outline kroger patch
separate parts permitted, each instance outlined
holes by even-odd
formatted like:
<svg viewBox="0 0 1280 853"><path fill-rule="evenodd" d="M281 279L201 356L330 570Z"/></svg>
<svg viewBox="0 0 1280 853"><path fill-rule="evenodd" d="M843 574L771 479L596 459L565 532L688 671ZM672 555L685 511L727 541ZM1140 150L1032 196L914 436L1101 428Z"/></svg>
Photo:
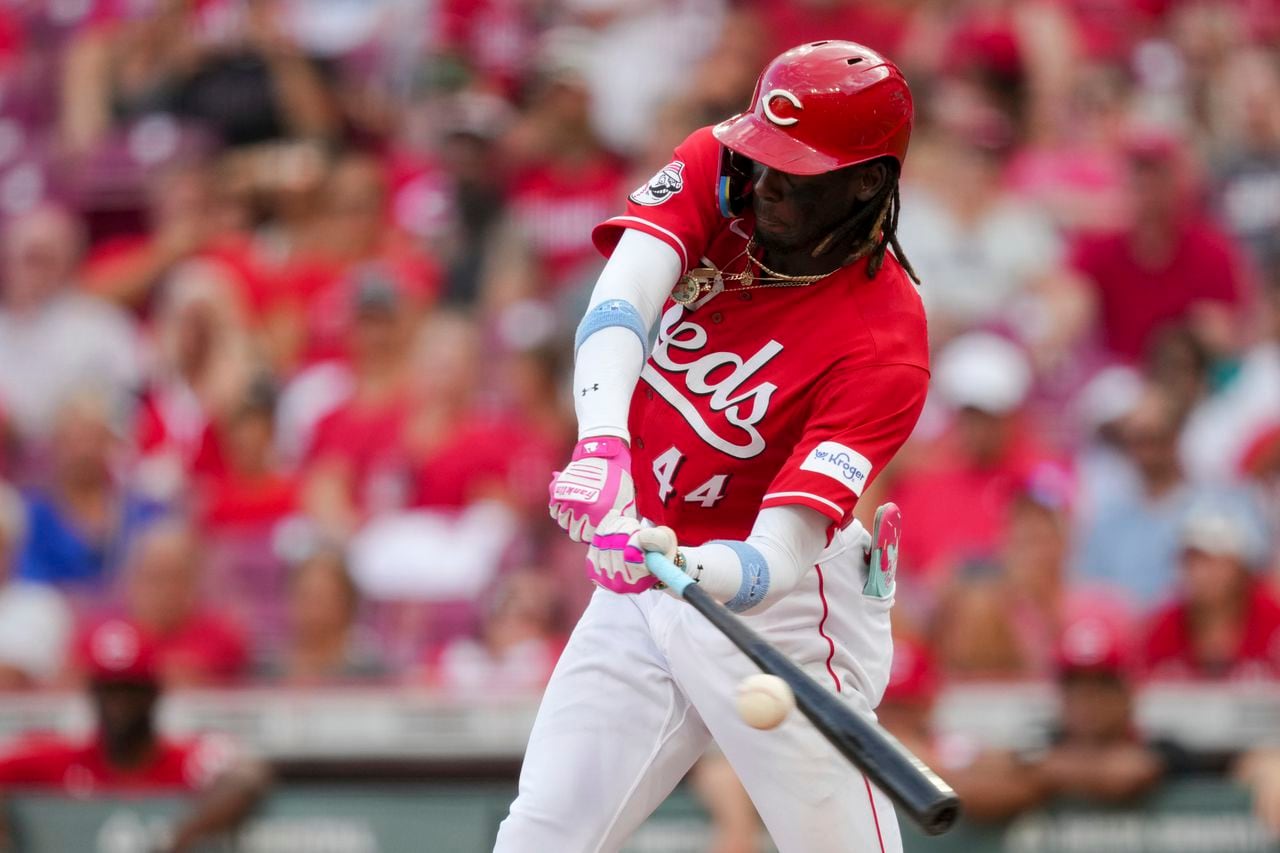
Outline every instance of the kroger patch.
<svg viewBox="0 0 1280 853"><path fill-rule="evenodd" d="M841 483L857 496L861 496L872 469L872 463L864 456L840 443L827 441L819 444L812 450L800 466L801 470L811 471L831 478Z"/></svg>

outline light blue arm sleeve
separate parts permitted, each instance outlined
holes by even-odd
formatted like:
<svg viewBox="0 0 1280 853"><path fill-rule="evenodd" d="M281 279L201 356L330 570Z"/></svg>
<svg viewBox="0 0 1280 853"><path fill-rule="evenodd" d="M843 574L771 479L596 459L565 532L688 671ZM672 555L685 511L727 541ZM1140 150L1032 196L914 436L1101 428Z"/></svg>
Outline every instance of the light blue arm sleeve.
<svg viewBox="0 0 1280 853"><path fill-rule="evenodd" d="M815 510L797 504L762 508L746 541L715 540L699 546L680 549L686 559L686 570L714 598L736 612L763 612L791 591L814 565L825 548L830 519Z"/></svg>

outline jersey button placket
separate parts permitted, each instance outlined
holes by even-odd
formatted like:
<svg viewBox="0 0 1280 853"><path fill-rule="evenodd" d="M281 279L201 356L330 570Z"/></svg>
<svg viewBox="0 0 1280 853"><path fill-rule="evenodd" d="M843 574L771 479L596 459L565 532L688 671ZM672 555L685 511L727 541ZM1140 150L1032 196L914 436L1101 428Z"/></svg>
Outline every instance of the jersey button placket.
<svg viewBox="0 0 1280 853"><path fill-rule="evenodd" d="M712 314L711 317L712 322L716 324L720 324L724 318L722 312L717 311Z"/></svg>

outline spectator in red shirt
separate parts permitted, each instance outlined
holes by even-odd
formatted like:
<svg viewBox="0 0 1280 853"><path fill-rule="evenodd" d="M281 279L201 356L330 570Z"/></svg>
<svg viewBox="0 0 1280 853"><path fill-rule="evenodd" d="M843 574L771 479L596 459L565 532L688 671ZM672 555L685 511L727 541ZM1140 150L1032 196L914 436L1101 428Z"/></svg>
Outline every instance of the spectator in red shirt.
<svg viewBox="0 0 1280 853"><path fill-rule="evenodd" d="M85 261L84 285L87 290L141 314L149 310L166 277L184 261L199 257L217 266L225 298L243 315L256 316L268 287L262 260L249 242L247 208L226 191L209 164L197 161L173 164L153 177L147 187L146 232L115 235L97 244Z"/></svg>
<svg viewBox="0 0 1280 853"><path fill-rule="evenodd" d="M516 294L491 292L511 284L500 276L491 276L486 300L498 306L517 296L559 297L599 264L590 237L591 223L603 221L627 191L625 162L607 148L593 126L587 71L572 50L565 50L563 57L552 47L547 50L527 111L507 137L504 158L513 170L508 183L508 240L524 245L532 259L532 280L522 284L533 291Z"/></svg>
<svg viewBox="0 0 1280 853"><path fill-rule="evenodd" d="M204 736L182 741L165 738L156 731L154 711L160 694L158 649L128 623L109 620L89 635L83 648L82 668L87 675L96 721L95 731L86 741L35 735L0 752L0 849L13 850L4 801L9 792L23 790L81 798L117 795L196 793L192 806L173 828L172 838L162 849L171 853L190 850L196 842L236 828L266 793L270 780L265 766L240 753L225 739Z"/></svg>
<svg viewBox="0 0 1280 853"><path fill-rule="evenodd" d="M201 541L194 530L177 520L155 522L141 534L131 552L125 578L123 618L113 617L107 621L127 622L155 648L157 673L165 687L224 684L243 674L248 657L242 630L222 613L206 606L200 596ZM81 660L88 659L85 645L93 639L98 626L95 621L80 636Z"/></svg>
<svg viewBox="0 0 1280 853"><path fill-rule="evenodd" d="M437 48L443 56L463 66L491 87L507 93L518 92L536 48L538 7L514 0L442 0L437 6L438 12Z"/></svg>
<svg viewBox="0 0 1280 853"><path fill-rule="evenodd" d="M1011 500L1026 481L1029 473L1044 457L1029 436L1021 410L1033 380L1027 357L1017 346L994 335L974 332L953 341L938 357L934 374L935 395L953 411L949 429L929 446L921 448L917 466L905 472L891 490L891 496L914 525L909 556L916 570L902 574L920 576L926 584L942 581L948 568L967 558L996 553ZM956 506L966 507L963 523L955 522Z"/></svg>
<svg viewBox="0 0 1280 853"><path fill-rule="evenodd" d="M25 49L25 37L19 16L14 10L0 10L0 73L7 72L11 66L15 65Z"/></svg>
<svg viewBox="0 0 1280 853"><path fill-rule="evenodd" d="M367 278L376 277L394 285L399 302L398 310L412 318L420 316L434 303L441 287L441 274L437 264L391 223L388 178L385 167L374 157L361 153L350 153L337 160L320 192L317 212L301 233L292 255L281 271L277 292L267 299L268 321L276 358L282 368L352 355L347 347L356 313L354 297Z"/></svg>
<svg viewBox="0 0 1280 853"><path fill-rule="evenodd" d="M409 492L403 437L408 408L407 387L411 318L395 285L381 276L362 278L353 294L355 320L348 333L354 387L349 397L316 424L304 468L303 503L309 514L332 531L350 534L370 513L398 509L406 504ZM446 365L431 365L429 369L437 373L449 373Z"/></svg>
<svg viewBox="0 0 1280 853"><path fill-rule="evenodd" d="M1117 593L1099 584L1069 584L1068 553L1070 538L1070 485L1065 471L1047 464L1036 469L1011 502L999 563L983 575L957 578L945 596L931 624L939 657L951 675L1049 677L1055 672L1055 654L1064 628L1084 614L1107 622L1110 628L1126 636L1132 622Z"/></svg>
<svg viewBox="0 0 1280 853"><path fill-rule="evenodd" d="M511 353L487 364L476 324L458 315L441 314L424 324L414 355L415 391L407 438L418 475L414 503L420 507L457 511L479 500L503 500L518 510L533 513L545 502L544 475L573 432L565 430L564 413L557 400L559 376L555 372L555 360L544 353ZM499 389L502 399L484 399L479 392L487 386ZM486 369L496 368L495 382L485 383Z"/></svg>
<svg viewBox="0 0 1280 853"><path fill-rule="evenodd" d="M1132 202L1129 227L1118 233L1081 238L1074 250L1071 265L1094 284L1102 346L1118 357L1135 363L1146 352L1157 332L1172 324L1185 324L1213 350L1217 321L1224 309L1236 313L1247 303L1249 284L1241 250L1194 208L1189 171L1180 143L1170 137L1149 135L1135 137L1128 148Z"/></svg>
<svg viewBox="0 0 1280 853"><path fill-rule="evenodd" d="M1181 588L1177 599L1154 615L1143 648L1144 665L1149 677L1232 678L1280 679L1280 602L1252 572L1266 557L1267 547L1243 508L1224 501L1191 513L1183 525L1179 561Z"/></svg>
<svg viewBox="0 0 1280 853"><path fill-rule="evenodd" d="M277 463L273 446L276 399L275 390L267 380L260 379L248 387L231 412L215 429L221 464L219 470L209 473L200 483L201 527L211 533L267 533L279 521L295 511L298 501L297 478Z"/></svg>

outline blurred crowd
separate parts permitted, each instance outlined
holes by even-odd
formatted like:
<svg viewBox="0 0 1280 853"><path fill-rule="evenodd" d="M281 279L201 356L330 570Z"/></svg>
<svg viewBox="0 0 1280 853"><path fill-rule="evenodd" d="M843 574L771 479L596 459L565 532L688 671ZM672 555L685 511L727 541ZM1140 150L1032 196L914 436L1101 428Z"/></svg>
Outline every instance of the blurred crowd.
<svg viewBox="0 0 1280 853"><path fill-rule="evenodd" d="M778 51L815 38L853 38L894 57L910 79L918 106L898 233L922 280L934 350L934 391L915 436L863 498L860 516L892 498L906 515L895 630L945 680L1059 677L1068 634L1101 631L1114 677L1280 680L1280 2L1257 0L0 0L0 690L65 685L77 678L76 638L121 618L153 641L165 686L413 681L456 691L539 690L588 594L579 551L545 519L546 483L575 440L568 345L601 261L590 245L590 226L614 213L690 131L744 109L760 68Z"/></svg>

